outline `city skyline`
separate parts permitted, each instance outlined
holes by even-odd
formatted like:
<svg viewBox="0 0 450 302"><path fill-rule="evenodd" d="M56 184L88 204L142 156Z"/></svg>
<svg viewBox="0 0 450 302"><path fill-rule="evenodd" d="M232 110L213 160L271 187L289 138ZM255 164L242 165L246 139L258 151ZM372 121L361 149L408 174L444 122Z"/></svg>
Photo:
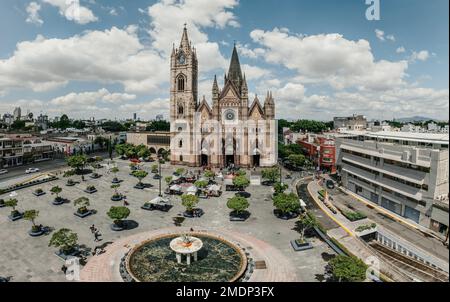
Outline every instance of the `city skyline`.
<svg viewBox="0 0 450 302"><path fill-rule="evenodd" d="M277 106L277 118L330 120L335 116L363 114L369 118L388 119L420 115L440 120L448 120L448 1L435 1L431 4L421 1L381 1L381 21L369 21L364 17L367 6L363 1L346 1L338 4L328 1L286 1L275 7L275 1L268 1L260 8L255 1L220 0L214 1L136 1L129 3L122 1L72 1L80 4L80 14L75 14L65 1L51 0L4 1L0 5L0 26L8 25L15 29L2 34L0 49L0 113L10 112L19 105L23 112L45 113L52 117L65 113L74 118L131 118L135 112L143 119L153 119L158 113L168 117L169 59L173 43L179 44L179 33L186 22L191 38L200 55L199 98L203 96L211 103L212 79L216 73L221 87L234 42L236 43L249 84L249 94L252 100L256 94L263 96L268 87L272 90Z"/></svg>

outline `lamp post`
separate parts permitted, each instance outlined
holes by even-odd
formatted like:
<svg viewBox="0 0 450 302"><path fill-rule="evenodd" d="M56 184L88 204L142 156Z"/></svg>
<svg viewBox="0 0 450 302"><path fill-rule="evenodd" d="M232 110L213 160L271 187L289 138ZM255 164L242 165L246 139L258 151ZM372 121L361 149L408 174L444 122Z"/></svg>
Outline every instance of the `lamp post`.
<svg viewBox="0 0 450 302"><path fill-rule="evenodd" d="M161 187L162 183L161 185L162 180L161 167L161 157L158 158L159 170L159 197L162 197Z"/></svg>

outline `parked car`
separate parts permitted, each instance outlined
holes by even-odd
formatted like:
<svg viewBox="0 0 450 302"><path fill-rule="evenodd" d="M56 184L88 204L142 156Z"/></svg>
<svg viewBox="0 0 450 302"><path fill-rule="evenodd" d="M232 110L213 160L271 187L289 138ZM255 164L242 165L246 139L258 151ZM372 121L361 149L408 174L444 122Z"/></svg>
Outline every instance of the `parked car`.
<svg viewBox="0 0 450 302"><path fill-rule="evenodd" d="M132 158L134 159L130 159L130 162L135 163L140 163L142 162L138 159Z"/></svg>
<svg viewBox="0 0 450 302"><path fill-rule="evenodd" d="M0 175L8 173L8 170L4 169L0 169Z"/></svg>
<svg viewBox="0 0 450 302"><path fill-rule="evenodd" d="M27 174L35 173L41 171L37 168L29 168L24 172Z"/></svg>

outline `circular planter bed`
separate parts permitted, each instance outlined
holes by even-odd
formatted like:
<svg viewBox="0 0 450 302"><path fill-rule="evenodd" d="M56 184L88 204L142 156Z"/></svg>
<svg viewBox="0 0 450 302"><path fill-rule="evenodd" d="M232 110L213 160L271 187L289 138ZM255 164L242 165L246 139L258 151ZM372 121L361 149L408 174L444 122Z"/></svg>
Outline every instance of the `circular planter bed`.
<svg viewBox="0 0 450 302"><path fill-rule="evenodd" d="M247 220L250 216L250 212L246 211L239 214L237 214L233 211L234 212L231 212L229 216L230 216L230 221L237 222L243 222Z"/></svg>
<svg viewBox="0 0 450 302"><path fill-rule="evenodd" d="M133 187L136 189L142 190L146 188L146 185L145 185L141 183L142 184L137 184Z"/></svg>
<svg viewBox="0 0 450 302"><path fill-rule="evenodd" d="M111 197L112 202L113 201L120 201L124 198L123 197L122 195L116 195L118 196L114 195Z"/></svg>
<svg viewBox="0 0 450 302"><path fill-rule="evenodd" d="M88 189L84 190L85 193L92 194L98 191L96 190L98 189L94 188L92 189Z"/></svg>
<svg viewBox="0 0 450 302"><path fill-rule="evenodd" d="M243 191L235 193L235 196L239 197L250 198L251 196L251 194L247 192Z"/></svg>
<svg viewBox="0 0 450 302"><path fill-rule="evenodd" d="M55 251L55 256L56 255L64 260L66 260L70 258L78 256L80 253L80 252L77 248L73 248L71 251L65 252L64 252L60 250L56 252Z"/></svg>
<svg viewBox="0 0 450 302"><path fill-rule="evenodd" d="M84 218L91 215L93 212L91 210L87 210L83 212L76 211L74 214L76 216L82 218Z"/></svg>
<svg viewBox="0 0 450 302"><path fill-rule="evenodd" d="M122 182L122 180L117 179L119 178L115 178L112 180L112 184L118 184Z"/></svg>
<svg viewBox="0 0 450 302"><path fill-rule="evenodd" d="M44 229L40 227L32 227L32 229L27 233L32 237L36 237L40 236L44 234Z"/></svg>
<svg viewBox="0 0 450 302"><path fill-rule="evenodd" d="M290 220L298 217L299 215L299 213L293 212L287 213L283 213L280 211L276 209L275 211L274 209L274 214L277 218L285 220Z"/></svg>
<svg viewBox="0 0 450 302"><path fill-rule="evenodd" d="M6 207L5 206L5 204L3 199L0 199L0 208Z"/></svg>
<svg viewBox="0 0 450 302"><path fill-rule="evenodd" d="M54 205L60 205L64 204L66 200L60 197L56 198L55 198L52 203Z"/></svg>
<svg viewBox="0 0 450 302"><path fill-rule="evenodd" d="M75 186L76 184L76 182L68 182L67 181L66 186L71 187Z"/></svg>
<svg viewBox="0 0 450 302"><path fill-rule="evenodd" d="M97 179L101 177L101 175L96 173L94 173L89 176L93 179Z"/></svg>
<svg viewBox="0 0 450 302"><path fill-rule="evenodd" d="M186 212L188 211L183 212L183 216L187 218L199 218L204 215L204 211L203 210L198 208L199 209L195 209L191 212Z"/></svg>
<svg viewBox="0 0 450 302"><path fill-rule="evenodd" d="M116 231L122 231L126 229L126 224L127 223L123 222L119 225L114 223L110 225L111 230Z"/></svg>

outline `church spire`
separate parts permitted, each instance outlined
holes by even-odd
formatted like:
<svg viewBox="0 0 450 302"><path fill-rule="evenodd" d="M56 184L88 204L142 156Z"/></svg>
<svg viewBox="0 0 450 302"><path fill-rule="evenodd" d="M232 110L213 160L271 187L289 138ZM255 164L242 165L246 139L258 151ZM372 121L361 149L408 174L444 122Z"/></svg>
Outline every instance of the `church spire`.
<svg viewBox="0 0 450 302"><path fill-rule="evenodd" d="M228 75L228 79L232 81L236 88L240 90L243 80L241 67L237 50L236 46L236 42L234 46L230 64Z"/></svg>
<svg viewBox="0 0 450 302"><path fill-rule="evenodd" d="M191 49L190 48L190 45L187 30L187 25L185 22L184 26L183 33L180 45L180 49L187 50Z"/></svg>

